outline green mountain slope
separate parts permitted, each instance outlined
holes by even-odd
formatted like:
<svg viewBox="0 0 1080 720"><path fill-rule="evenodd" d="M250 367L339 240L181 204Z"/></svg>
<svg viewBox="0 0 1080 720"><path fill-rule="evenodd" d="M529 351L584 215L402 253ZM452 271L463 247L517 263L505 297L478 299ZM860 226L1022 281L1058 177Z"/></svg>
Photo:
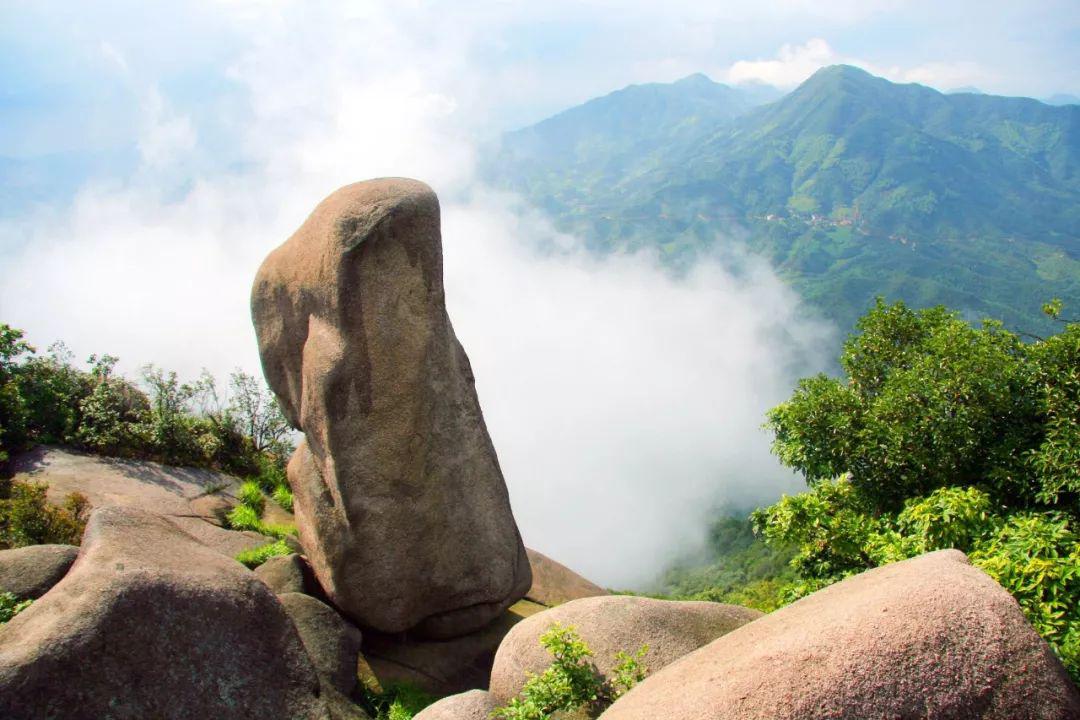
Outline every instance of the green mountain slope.
<svg viewBox="0 0 1080 720"><path fill-rule="evenodd" d="M712 112L705 108L710 97L674 100L681 83L666 86L668 113L643 113L627 125L612 121L599 126L585 105L506 138L493 176L549 211L560 228L583 235L593 247L607 251L657 246L674 264L687 263L728 237L745 237L752 248L767 255L800 292L847 328L879 293L918 306L943 303L978 316L999 317L1015 328L1037 332L1047 328L1038 308L1043 301L1058 295L1074 308L1080 305L1080 106L1053 107L1033 100L966 93L946 95L920 85L897 85L847 66L824 68L790 94L766 106L740 105L719 92ZM571 137L584 126L574 147L545 140L545 123L564 124L559 136ZM685 107L689 121L681 123L677 114ZM542 162L521 161L526 156L543 157Z"/></svg>

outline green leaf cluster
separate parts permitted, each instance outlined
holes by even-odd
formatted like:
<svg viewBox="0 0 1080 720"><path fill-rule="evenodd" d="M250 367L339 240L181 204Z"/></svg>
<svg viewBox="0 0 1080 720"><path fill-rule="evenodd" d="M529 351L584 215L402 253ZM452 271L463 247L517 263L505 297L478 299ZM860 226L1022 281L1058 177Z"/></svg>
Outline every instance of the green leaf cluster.
<svg viewBox="0 0 1080 720"><path fill-rule="evenodd" d="M13 594L9 592L2 592L0 595L0 625L9 621L16 615L30 606L34 602L30 599L20 600Z"/></svg>
<svg viewBox="0 0 1080 720"><path fill-rule="evenodd" d="M541 674L530 674L520 693L505 705L493 711L490 717L503 720L545 720L555 713L583 709L594 717L646 676L648 670L642 662L649 649L645 645L632 655L620 650L615 657L617 662L610 677L604 679L590 659L594 655L577 633L575 627L554 623L540 638L540 643L553 657L553 661Z"/></svg>
<svg viewBox="0 0 1080 720"><path fill-rule="evenodd" d="M811 489L754 512L751 518L757 532L775 547L795 548L791 563L800 581L787 589L788 600L863 570L937 549L959 548L1015 596L1030 621L1055 649L1074 678L1080 678L1080 534L1080 325L1068 324L1056 335L1027 344L992 321L976 329L942 308L913 311L900 302L889 306L880 300L858 324L859 333L848 340L841 357L844 379L819 376L802 381L792 398L769 412L767 426L775 433L774 450L783 463L804 473Z"/></svg>

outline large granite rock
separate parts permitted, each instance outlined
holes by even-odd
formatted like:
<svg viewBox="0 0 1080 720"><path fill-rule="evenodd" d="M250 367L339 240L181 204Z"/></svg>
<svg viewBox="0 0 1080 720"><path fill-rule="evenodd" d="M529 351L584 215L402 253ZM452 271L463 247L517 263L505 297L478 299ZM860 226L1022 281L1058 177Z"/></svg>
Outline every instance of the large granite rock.
<svg viewBox="0 0 1080 720"><path fill-rule="evenodd" d="M535 550L528 548L526 550L532 573L532 584L525 597L544 606L551 607L581 598L608 595L608 591L590 581L558 562Z"/></svg>
<svg viewBox="0 0 1080 720"><path fill-rule="evenodd" d="M497 706L487 691L481 690L472 690L467 692L447 697L429 706L415 716L413 720L489 720L491 712L495 710Z"/></svg>
<svg viewBox="0 0 1080 720"><path fill-rule="evenodd" d="M167 519L132 508L104 507L91 514L83 539L81 555L61 582L0 629L0 717L12 720L38 718L110 718L114 719L244 717L295 719L327 717L315 670L290 619L272 592L247 569L191 538Z"/></svg>
<svg viewBox="0 0 1080 720"><path fill-rule="evenodd" d="M556 623L574 627L581 638L593 652L593 661L598 671L606 677L614 669L616 652L623 651L633 654L643 645L650 647L643 661L650 672L654 672L723 635L761 616L759 611L732 605L695 601L681 602L629 596L604 596L576 600L531 616L514 626L503 640L494 659L489 688L494 700L501 705L520 692L530 674L540 674L552 663L552 657L540 643L540 636Z"/></svg>
<svg viewBox="0 0 1080 720"><path fill-rule="evenodd" d="M295 234L266 258L254 282L252 308L264 372L290 422L306 435L288 466L301 541L318 578L335 605L361 625L390 633L410 629L437 639L461 635L482 627L524 595L531 583L529 565L511 510L503 477L479 407L469 360L454 333L444 303L439 207L435 194L424 184L407 179L382 179L346 186L324 199Z"/></svg>
<svg viewBox="0 0 1080 720"><path fill-rule="evenodd" d="M1014 598L956 550L936 552L869 571L818 592L724 636L643 681L601 715L604 720L813 720L829 718L898 719L1066 720L1080 718L1080 697L1053 653L1028 624Z"/></svg>
<svg viewBox="0 0 1080 720"><path fill-rule="evenodd" d="M279 600L296 627L306 650L321 678L347 696L352 694L357 684L357 663L362 642L361 632L342 618L336 611L313 597L297 592L289 592L279 595Z"/></svg>
<svg viewBox="0 0 1080 720"><path fill-rule="evenodd" d="M43 595L64 577L76 558L79 548L67 545L44 544L0 551L0 592L10 592L20 599L35 599Z"/></svg>

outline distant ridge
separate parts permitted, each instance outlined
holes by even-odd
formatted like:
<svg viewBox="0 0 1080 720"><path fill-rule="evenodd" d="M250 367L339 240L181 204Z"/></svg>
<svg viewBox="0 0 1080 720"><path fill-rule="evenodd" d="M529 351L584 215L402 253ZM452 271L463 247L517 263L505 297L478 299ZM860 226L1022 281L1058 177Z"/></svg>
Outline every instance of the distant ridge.
<svg viewBox="0 0 1080 720"><path fill-rule="evenodd" d="M551 214L561 229L581 234L598 252L657 247L670 262L685 265L735 230L747 236L750 247L768 256L801 293L847 328L878 293L920 306L943 303L972 315L997 317L1026 332L1047 327L1039 305L1053 296L1080 307L1080 105L1053 106L1034 100L971 93L946 94L918 84L896 84L852 66L824 67L790 93L770 103L697 74L674 83L632 86L589 102L507 136L488 169L495 182L518 191Z"/></svg>

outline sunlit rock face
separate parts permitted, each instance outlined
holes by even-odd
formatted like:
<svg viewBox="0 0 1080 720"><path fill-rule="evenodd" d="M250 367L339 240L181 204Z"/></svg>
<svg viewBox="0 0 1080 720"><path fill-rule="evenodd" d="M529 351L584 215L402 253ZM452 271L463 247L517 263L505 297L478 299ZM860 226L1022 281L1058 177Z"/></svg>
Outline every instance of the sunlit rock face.
<svg viewBox="0 0 1080 720"><path fill-rule="evenodd" d="M479 407L469 360L453 331L444 302L439 202L429 186L410 179L380 179L345 186L321 202L299 230L265 260L253 285L252 308L264 372L292 425L306 435L288 466L300 536L315 572L333 602L360 624L388 633L410 629L431 637L452 637L481 627L526 593L531 583L529 565L510 506L505 483Z"/></svg>

